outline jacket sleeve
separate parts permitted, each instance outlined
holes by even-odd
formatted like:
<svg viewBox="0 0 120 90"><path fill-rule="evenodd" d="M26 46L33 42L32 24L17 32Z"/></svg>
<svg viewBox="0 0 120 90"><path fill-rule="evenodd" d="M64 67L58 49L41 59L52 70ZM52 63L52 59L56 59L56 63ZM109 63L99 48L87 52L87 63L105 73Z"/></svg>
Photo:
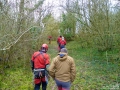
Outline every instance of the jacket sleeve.
<svg viewBox="0 0 120 90"><path fill-rule="evenodd" d="M55 76L55 64L54 60L53 60L50 65L49 69L48 70L50 75L54 80Z"/></svg>
<svg viewBox="0 0 120 90"><path fill-rule="evenodd" d="M71 81L72 83L75 79L76 75L76 69L74 60L72 58L71 69Z"/></svg>
<svg viewBox="0 0 120 90"><path fill-rule="evenodd" d="M46 65L50 64L50 58L48 54L46 54Z"/></svg>
<svg viewBox="0 0 120 90"><path fill-rule="evenodd" d="M34 63L32 59L31 62L31 67L33 73L34 67Z"/></svg>

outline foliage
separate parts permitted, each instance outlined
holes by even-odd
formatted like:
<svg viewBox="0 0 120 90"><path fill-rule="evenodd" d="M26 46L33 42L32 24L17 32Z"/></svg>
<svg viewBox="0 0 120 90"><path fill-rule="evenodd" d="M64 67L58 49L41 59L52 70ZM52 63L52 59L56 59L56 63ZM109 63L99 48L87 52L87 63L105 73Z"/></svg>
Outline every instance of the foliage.
<svg viewBox="0 0 120 90"><path fill-rule="evenodd" d="M63 13L62 16L62 20L60 26L60 31L61 35L62 35L68 40L72 40L72 39L75 35L75 30L76 20L74 14L73 14L69 12L66 14Z"/></svg>
<svg viewBox="0 0 120 90"><path fill-rule="evenodd" d="M72 84L71 90L97 90L95 89L102 90L108 88L108 89L115 88L113 89L117 89L120 87L118 86L120 82L118 74L120 73L119 70L120 64L119 66L119 61L116 60L114 63L106 60L107 57L103 58L99 58L101 57L100 53L99 55L95 55L99 53L100 52L96 52L95 49L89 48L81 48L78 42L74 41L67 43L68 54L74 58L76 64L76 68L77 74L75 81ZM23 58L19 60L15 60L15 59L11 62L11 67L4 68L4 72L0 71L1 75L0 80L2 81L0 82L1 88L3 90L9 89L16 90L16 89L25 90L30 89L28 90L33 90L33 75L31 71L30 63L30 59ZM49 46L48 54L50 55L51 61L57 54L57 45L56 41L52 41L52 42ZM51 78L48 84L47 90L56 90L56 86L55 83L52 78ZM107 53L114 55L118 52L116 51ZM74 47L71 46L75 45L74 46Z"/></svg>
<svg viewBox="0 0 120 90"><path fill-rule="evenodd" d="M71 42L67 43L67 48L71 56L75 58L75 60L77 71L77 76L75 81L72 85L72 90L94 90L98 89L100 90L104 89L119 88L118 86L120 82L119 76L120 60L120 23L120 19L119 2L115 7L111 7L110 1L106 0L86 0L87 2L84 0L67 0L66 5L62 7L67 11L62 13L61 21L56 21L50 12L49 14L50 7L45 10L42 6L44 0L34 0L30 1L26 0L16 0L15 3L10 2L10 0L2 0L0 3L0 61L0 75L1 73L0 80L1 80L0 85L0 89L5 90L10 89L15 90L19 89L22 90L26 89L33 90L32 79L32 75L30 67L30 62L31 56L34 51L39 50L42 43L47 43L47 37L50 35L54 41L58 35L62 35L68 40L74 40ZM56 42L52 42L52 43L49 47L48 53L50 53L51 59L58 54ZM48 85L48 89L53 90L57 88L53 80L51 79Z"/></svg>
<svg viewBox="0 0 120 90"><path fill-rule="evenodd" d="M14 7L14 3L8 3L10 2L6 0L5 1L1 1L2 8L0 10L0 21L1 19L0 26L0 59L2 65L3 63L3 66L1 66L1 71L4 72L4 67L11 67L11 63L8 62L13 62L13 60L28 59L29 59L29 57L34 51L35 50L39 50L41 45L43 42L43 40L41 38L43 37L42 34L42 30L43 30L42 26L38 26L38 23L37 25L35 21L34 23L34 16L30 15L30 14L30 13L34 13L35 10L42 5L42 2L38 2L38 4L35 3L35 5L37 5L35 9L30 12L29 11L29 9L27 12L24 10L26 6L26 4L30 4L28 1L25 5L25 0L20 0L20 2L15 2L20 4L19 5L18 7L18 4L15 4L16 7L14 8L12 8L12 4L13 4ZM19 11L15 11L18 9L19 8ZM29 15L32 17L28 17Z"/></svg>
<svg viewBox="0 0 120 90"><path fill-rule="evenodd" d="M59 33L59 21L55 20L53 16L50 14L49 14L43 19L44 27L45 27L43 33L46 37L51 36L52 36L52 40L53 40L57 39L55 38L58 37Z"/></svg>
<svg viewBox="0 0 120 90"><path fill-rule="evenodd" d="M83 1L85 0L76 0L74 1L68 0L66 7L63 7L66 9L67 13L71 13L75 15L71 17L75 17L76 19L75 24L76 22L76 33L77 33L75 37L78 41L86 41L87 45L92 47L92 46L97 48L100 51L104 51L102 52L116 48L117 45L118 47L119 40L118 41L119 29L119 21L118 23L119 9L118 11L119 6L116 5L116 7L111 7L111 5L110 1L106 0L97 0L99 1L93 0L89 0L86 2ZM89 37L88 39L86 36L86 34ZM69 19L72 21L70 17ZM81 36L78 38L76 37ZM82 42L84 43L86 42ZM65 15L64 16L65 18ZM70 26L70 23L69 24ZM83 34L85 35L82 35Z"/></svg>

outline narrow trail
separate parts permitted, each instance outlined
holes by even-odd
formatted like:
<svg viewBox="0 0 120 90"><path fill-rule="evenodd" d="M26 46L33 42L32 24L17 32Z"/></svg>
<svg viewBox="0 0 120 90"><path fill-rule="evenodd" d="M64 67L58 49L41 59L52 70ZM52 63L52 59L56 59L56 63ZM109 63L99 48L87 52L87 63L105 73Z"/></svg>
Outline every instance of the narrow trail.
<svg viewBox="0 0 120 90"><path fill-rule="evenodd" d="M73 57L75 61L76 65L76 71L77 73L76 78L74 82L71 87L72 89L70 90L100 90L104 88L110 88L116 86L115 88L119 88L118 84L113 81L119 82L118 81L118 69L119 71L117 64L110 63L106 63L106 61L94 60L90 60L90 55L92 54L88 53L90 54L86 53L89 52L89 48L88 50L86 49L82 49L76 48L78 49L77 51L71 48L69 49L68 47L68 51L69 55ZM53 43L52 41L50 45L49 43L49 49L48 53L50 54L51 58L52 61L52 58L56 56L58 52L58 46L56 42L54 40ZM48 88L47 90L57 90L56 87L56 86L53 80L52 79L49 81ZM66 47L70 45L74 45L75 44L70 44L68 43ZM50 88L52 89L49 89Z"/></svg>
<svg viewBox="0 0 120 90"><path fill-rule="evenodd" d="M79 43L72 41L74 42L71 42L67 43L66 47L68 50L68 54L72 57L74 58L76 66L76 72L77 72L75 80L72 84L71 89L72 90L107 90L103 88L115 88L115 90L119 90L119 85L120 80L118 75L120 75L117 73L120 73L119 69L119 65L116 61L116 63L106 62L106 60L102 61L98 59L98 60L90 56L92 55L89 49L90 48L81 48L79 47ZM1 82L0 83L0 90L33 90L33 73L31 72L30 61L25 59L21 60L16 60L15 62L11 62L13 63L11 68L6 68L4 72L0 77ZM50 55L50 62L58 53L58 46L56 41L52 41L50 45L47 41L49 48L47 53ZM51 77L47 87L47 90L57 90L56 84L52 78Z"/></svg>
<svg viewBox="0 0 120 90"><path fill-rule="evenodd" d="M58 53L58 46L56 41L51 41L51 44L48 44L48 46L49 48L47 53L50 55L50 61L52 61L52 60ZM55 83L53 79L51 77L48 83L47 90L57 90L56 84Z"/></svg>
<svg viewBox="0 0 120 90"><path fill-rule="evenodd" d="M57 42L53 41L52 40L51 44L48 44L49 48L47 53L50 54L51 58L55 57L57 55L58 51L58 47Z"/></svg>
<svg viewBox="0 0 120 90"><path fill-rule="evenodd" d="M59 54L57 42L53 41L52 40L51 44L48 44L49 48L48 52L47 52L50 56L52 62L52 57L53 59L56 55L57 57L58 52ZM47 87L47 90L57 90L56 84L55 83L53 79L51 77ZM79 83L77 84L71 84L73 85L71 86L75 88L71 90L83 90L81 89L80 88Z"/></svg>
<svg viewBox="0 0 120 90"><path fill-rule="evenodd" d="M91 54L88 54L89 50L88 48L81 48L79 47L75 48L75 46L80 45L75 42L69 42L71 43L67 43L66 47L68 50L68 54L74 58L76 66L76 72L77 72L75 80L72 84L71 89L72 90L103 90L103 88L116 88L116 90L119 90L119 87L117 82L120 82L118 74L119 70L119 67L117 63L106 63L106 61L95 60L91 60L90 57ZM0 85L0 90L33 90L33 73L31 72L31 68L29 62L30 64L29 60L17 60L15 66L11 68L7 68L5 71L4 75L1 76L3 77L0 77L1 82ZM50 62L56 55L57 57L58 51L58 46L56 41L52 41L51 44L49 44L47 43L49 47L48 52L47 52L50 56ZM47 87L47 90L57 90L56 84L52 78L51 77ZM70 47L73 46L74 44L74 47Z"/></svg>

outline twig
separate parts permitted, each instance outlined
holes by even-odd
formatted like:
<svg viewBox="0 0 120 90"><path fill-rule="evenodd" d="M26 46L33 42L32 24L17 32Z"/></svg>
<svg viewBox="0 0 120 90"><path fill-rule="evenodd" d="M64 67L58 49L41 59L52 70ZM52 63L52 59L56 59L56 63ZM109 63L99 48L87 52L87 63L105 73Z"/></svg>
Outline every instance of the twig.
<svg viewBox="0 0 120 90"><path fill-rule="evenodd" d="M30 30L35 27L40 27L38 26L34 26L28 29L19 36L18 39L17 39L13 42L10 44L6 46L2 49L0 49L2 52L2 50L6 50L10 49L13 45L17 43L24 34Z"/></svg>

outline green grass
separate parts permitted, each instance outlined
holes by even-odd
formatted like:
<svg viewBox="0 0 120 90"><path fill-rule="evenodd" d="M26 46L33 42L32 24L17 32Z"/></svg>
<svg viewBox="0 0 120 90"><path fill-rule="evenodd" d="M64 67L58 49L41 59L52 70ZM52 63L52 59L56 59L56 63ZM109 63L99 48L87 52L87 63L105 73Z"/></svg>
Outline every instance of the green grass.
<svg viewBox="0 0 120 90"><path fill-rule="evenodd" d="M116 62L117 63L107 62L106 58L105 60L99 60L99 57L95 58L93 57L94 52L95 51L89 48L82 48L78 46L80 46L79 43L72 41L74 42L69 42L66 47L67 47L70 57L71 55L74 59L76 64L77 74L75 81L72 84L71 90L119 90L120 88L120 78L118 74L120 74L119 67L120 69L120 64ZM10 67L12 68L6 68L4 71L4 73L0 74L0 90L33 90L33 80L32 82L33 76L31 70L29 61L27 60L20 60L16 62L17 64L13 66ZM49 45L49 49L48 53L49 53L51 59L56 56L58 52L57 49L57 43L53 41L51 45ZM47 90L57 90L54 82L51 77L48 85Z"/></svg>

